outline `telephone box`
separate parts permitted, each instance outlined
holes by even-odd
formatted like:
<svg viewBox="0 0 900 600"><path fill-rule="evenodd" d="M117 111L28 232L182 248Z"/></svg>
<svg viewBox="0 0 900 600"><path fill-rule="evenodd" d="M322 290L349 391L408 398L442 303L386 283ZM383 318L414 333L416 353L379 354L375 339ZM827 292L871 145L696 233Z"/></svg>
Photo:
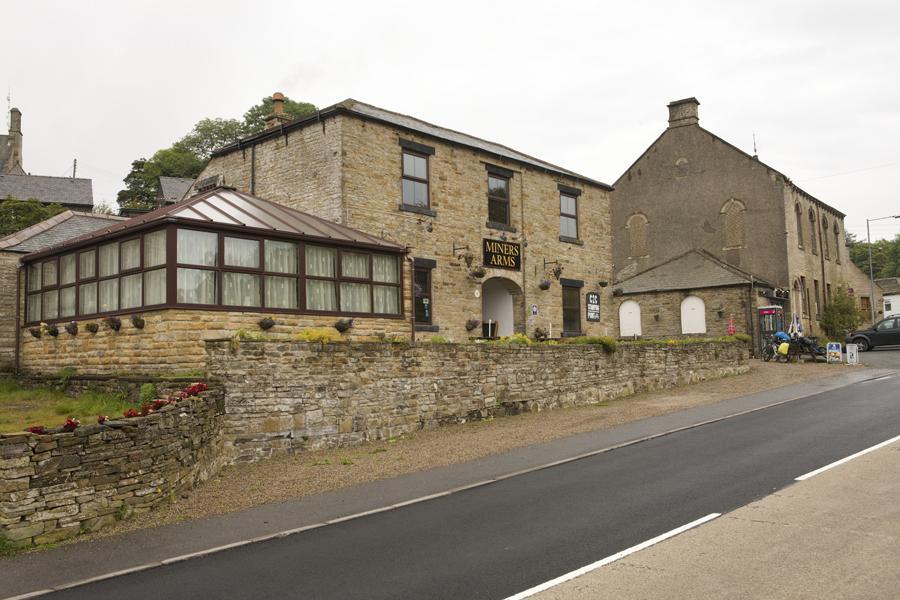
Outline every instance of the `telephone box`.
<svg viewBox="0 0 900 600"><path fill-rule="evenodd" d="M757 311L759 334L759 350L761 350L767 339L774 335L777 331L785 331L784 308L780 306L773 305L771 306L758 307Z"/></svg>

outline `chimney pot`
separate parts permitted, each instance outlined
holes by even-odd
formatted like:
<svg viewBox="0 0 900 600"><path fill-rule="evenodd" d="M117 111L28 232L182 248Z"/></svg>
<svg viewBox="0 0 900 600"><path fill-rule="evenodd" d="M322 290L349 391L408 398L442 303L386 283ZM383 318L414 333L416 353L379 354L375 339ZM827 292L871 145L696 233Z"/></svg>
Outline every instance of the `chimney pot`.
<svg viewBox="0 0 900 600"><path fill-rule="evenodd" d="M284 95L280 92L275 92L272 97L273 103L273 110L274 114L279 115L284 113Z"/></svg>
<svg viewBox="0 0 900 600"><path fill-rule="evenodd" d="M693 97L683 99L668 103L669 117L669 128L691 125L695 125L699 123L699 117L698 113L699 101Z"/></svg>

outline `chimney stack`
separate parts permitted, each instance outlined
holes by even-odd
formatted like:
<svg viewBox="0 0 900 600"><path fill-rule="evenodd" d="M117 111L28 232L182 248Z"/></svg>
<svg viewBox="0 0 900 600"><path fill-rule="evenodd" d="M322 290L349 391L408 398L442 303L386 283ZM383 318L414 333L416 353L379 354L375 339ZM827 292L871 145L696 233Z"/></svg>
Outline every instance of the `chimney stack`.
<svg viewBox="0 0 900 600"><path fill-rule="evenodd" d="M8 155L5 163L0 164L0 173L26 175L22 165L22 146L23 138L21 130L21 111L17 108L10 109L10 124L7 141L9 149Z"/></svg>
<svg viewBox="0 0 900 600"><path fill-rule="evenodd" d="M265 117L265 125L266 129L271 129L292 121L291 117L284 112L284 95L280 92L276 92L272 95L273 107L273 112Z"/></svg>
<svg viewBox="0 0 900 600"><path fill-rule="evenodd" d="M691 125L697 125L699 122L698 110L699 102L696 98L691 97L684 99L675 101L668 103L669 115L669 128Z"/></svg>

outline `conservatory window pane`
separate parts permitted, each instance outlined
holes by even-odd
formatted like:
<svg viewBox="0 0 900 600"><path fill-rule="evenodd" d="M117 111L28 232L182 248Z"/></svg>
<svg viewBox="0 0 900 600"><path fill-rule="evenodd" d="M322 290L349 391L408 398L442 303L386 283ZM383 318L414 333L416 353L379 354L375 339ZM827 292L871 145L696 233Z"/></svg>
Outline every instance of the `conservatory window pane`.
<svg viewBox="0 0 900 600"><path fill-rule="evenodd" d="M288 277L277 277L267 276L265 279L265 301L267 307L276 308L297 308L297 279Z"/></svg>
<svg viewBox="0 0 900 600"><path fill-rule="evenodd" d="M166 268L144 272L144 304L147 306L166 303Z"/></svg>
<svg viewBox="0 0 900 600"><path fill-rule="evenodd" d="M377 285L373 287L374 303L374 312L385 314L400 314L399 301L399 287L393 286L383 286Z"/></svg>
<svg viewBox="0 0 900 600"><path fill-rule="evenodd" d="M177 302L195 304L216 304L216 275L215 271L179 268L177 272Z"/></svg>
<svg viewBox="0 0 900 600"><path fill-rule="evenodd" d="M42 301L41 294L32 294L27 297L27 320L30 322L37 322L41 320L41 303Z"/></svg>
<svg viewBox="0 0 900 600"><path fill-rule="evenodd" d="M99 301L98 312L110 312L118 310L119 306L118 301L118 297L119 279L102 280L99 284Z"/></svg>
<svg viewBox="0 0 900 600"><path fill-rule="evenodd" d="M142 298L142 283L143 279L142 274L139 273L121 278L121 308L126 309L140 307Z"/></svg>
<svg viewBox="0 0 900 600"><path fill-rule="evenodd" d="M166 262L166 231L162 230L144 235L144 268L161 265Z"/></svg>
<svg viewBox="0 0 900 600"><path fill-rule="evenodd" d="M373 279L378 282L393 283L399 283L399 275L398 260L396 256L375 254L373 257Z"/></svg>
<svg viewBox="0 0 900 600"><path fill-rule="evenodd" d="M347 252L343 252L341 260L341 277L369 279L369 255Z"/></svg>
<svg viewBox="0 0 900 600"><path fill-rule="evenodd" d="M75 254L70 254L60 257L60 266L59 281L61 285L70 284L75 282L76 270L75 266L76 264L76 259Z"/></svg>
<svg viewBox="0 0 900 600"><path fill-rule="evenodd" d="M294 243L269 240L265 240L265 270L270 272L287 273L296 274L298 265L298 245Z"/></svg>
<svg viewBox="0 0 900 600"><path fill-rule="evenodd" d="M43 319L54 319L58 317L58 295L56 290L43 293Z"/></svg>
<svg viewBox="0 0 900 600"><path fill-rule="evenodd" d="M138 268L140 267L140 239L134 239L121 243L121 268L123 271Z"/></svg>
<svg viewBox="0 0 900 600"><path fill-rule="evenodd" d="M250 274L225 272L223 278L223 304L228 305L256 307L260 306L260 276Z"/></svg>
<svg viewBox="0 0 900 600"><path fill-rule="evenodd" d="M70 317L76 315L76 290L74 286L60 289L59 304L59 317Z"/></svg>
<svg viewBox="0 0 900 600"><path fill-rule="evenodd" d="M41 267L40 263L33 263L28 266L28 291L36 291L41 289Z"/></svg>
<svg viewBox="0 0 900 600"><path fill-rule="evenodd" d="M335 277L335 249L317 246L308 245L305 249L306 274L311 276L328 277Z"/></svg>
<svg viewBox="0 0 900 600"><path fill-rule="evenodd" d="M119 256L118 243L114 243L99 247L99 275L102 277L117 274L119 271Z"/></svg>
<svg viewBox="0 0 900 600"><path fill-rule="evenodd" d="M84 284L79 286L79 315L93 314L97 312L97 284L95 283Z"/></svg>
<svg viewBox="0 0 900 600"><path fill-rule="evenodd" d="M218 234L193 230L177 229L177 259L178 263L208 266L216 266L218 249Z"/></svg>
<svg viewBox="0 0 900 600"><path fill-rule="evenodd" d="M341 312L371 312L371 303L370 288L369 284L359 283L349 283L343 282L340 289L341 295Z"/></svg>
<svg viewBox="0 0 900 600"><path fill-rule="evenodd" d="M47 261L42 264L42 283L43 287L55 286L57 283L57 266L55 261Z"/></svg>
<svg viewBox="0 0 900 600"><path fill-rule="evenodd" d="M250 268L259 268L260 261L259 250L259 241L239 238L225 237L224 244L224 259L225 265Z"/></svg>
<svg viewBox="0 0 900 600"><path fill-rule="evenodd" d="M306 280L306 291L307 309L311 310L328 311L337 311L336 289L334 281L310 280Z"/></svg>
<svg viewBox="0 0 900 600"><path fill-rule="evenodd" d="M95 250L84 252L79 254L79 278L82 279L92 278L96 275L95 268Z"/></svg>

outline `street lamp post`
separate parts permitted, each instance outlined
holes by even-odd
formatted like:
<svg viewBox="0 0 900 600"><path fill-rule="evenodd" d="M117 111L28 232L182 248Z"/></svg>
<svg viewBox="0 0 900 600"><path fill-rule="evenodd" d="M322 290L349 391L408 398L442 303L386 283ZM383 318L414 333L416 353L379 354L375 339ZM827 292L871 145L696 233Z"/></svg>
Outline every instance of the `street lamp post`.
<svg viewBox="0 0 900 600"><path fill-rule="evenodd" d="M869 223L875 221L890 219L900 219L900 215L893 215L871 219L866 219L867 229L867 235L868 257L870 280L870 308L872 324L875 325L875 304L874 281L870 229Z"/></svg>

